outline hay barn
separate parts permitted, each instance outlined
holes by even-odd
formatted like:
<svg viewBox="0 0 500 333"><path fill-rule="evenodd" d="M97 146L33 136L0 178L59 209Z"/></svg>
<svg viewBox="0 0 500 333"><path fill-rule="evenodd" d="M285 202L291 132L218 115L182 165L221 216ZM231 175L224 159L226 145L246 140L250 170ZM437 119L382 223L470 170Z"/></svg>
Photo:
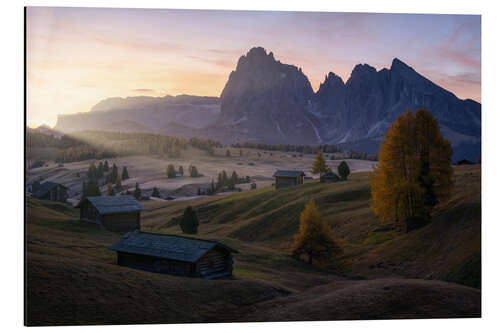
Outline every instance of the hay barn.
<svg viewBox="0 0 500 333"><path fill-rule="evenodd" d="M276 189L289 187L298 185L303 184L305 174L303 171L283 170L277 170L273 176L275 179L275 185Z"/></svg>
<svg viewBox="0 0 500 333"><path fill-rule="evenodd" d="M329 183L337 182L340 181L340 177L336 174L332 172L328 172L320 176L320 182Z"/></svg>
<svg viewBox="0 0 500 333"><path fill-rule="evenodd" d="M60 202L65 202L68 198L68 188L63 185L53 182L47 181L41 184L35 181L28 189L32 191L32 196L38 199L44 200L48 200Z"/></svg>
<svg viewBox="0 0 500 333"><path fill-rule="evenodd" d="M141 211L145 210L143 206L131 195L121 195L117 196L103 196L87 197L75 207L80 207L80 219L100 224L106 230L117 232L125 232L137 230L140 230L140 217Z"/></svg>
<svg viewBox="0 0 500 333"><path fill-rule="evenodd" d="M117 263L122 266L154 272L161 273L184 276L209 278L216 278L232 275L233 265L232 253L238 252L219 242L182 236L149 233L137 231L128 233L122 238L108 248L117 252Z"/></svg>

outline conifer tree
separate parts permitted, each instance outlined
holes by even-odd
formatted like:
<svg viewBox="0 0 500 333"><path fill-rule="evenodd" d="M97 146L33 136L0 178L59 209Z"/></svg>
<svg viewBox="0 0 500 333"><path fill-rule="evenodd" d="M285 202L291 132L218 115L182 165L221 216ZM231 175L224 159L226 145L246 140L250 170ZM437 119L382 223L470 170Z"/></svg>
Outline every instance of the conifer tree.
<svg viewBox="0 0 500 333"><path fill-rule="evenodd" d="M226 152L226 157L231 157L231 154L229 149L227 149Z"/></svg>
<svg viewBox="0 0 500 333"><path fill-rule="evenodd" d="M156 187L154 187L152 192L151 196L154 197L160 198L160 194L158 188Z"/></svg>
<svg viewBox="0 0 500 333"><path fill-rule="evenodd" d="M138 183L136 181L135 189L133 195L137 200L140 200L141 198L141 190Z"/></svg>
<svg viewBox="0 0 500 333"><path fill-rule="evenodd" d="M122 184L121 177L118 173L116 180L116 187L117 189L121 189L122 188Z"/></svg>
<svg viewBox="0 0 500 333"><path fill-rule="evenodd" d="M318 152L315 158L312 168L312 173L315 174L320 174L320 176L324 173L326 173L328 167L327 167L322 151Z"/></svg>
<svg viewBox="0 0 500 333"><path fill-rule="evenodd" d="M179 166L179 173L182 177L184 175L184 171L182 166Z"/></svg>
<svg viewBox="0 0 500 333"><path fill-rule="evenodd" d="M192 166L191 165L189 169L190 175L190 177L197 177L199 176L197 168L193 165Z"/></svg>
<svg viewBox="0 0 500 333"><path fill-rule="evenodd" d="M341 179L346 181L350 173L350 169L348 165L345 161L343 161L339 164L338 169L338 173Z"/></svg>
<svg viewBox="0 0 500 333"><path fill-rule="evenodd" d="M103 171L106 172L110 171L109 170L109 165L107 160L105 160L103 167Z"/></svg>
<svg viewBox="0 0 500 333"><path fill-rule="evenodd" d="M389 129L381 145L378 157L379 161L378 166L371 175L371 207L383 223L393 223L401 229L408 231L408 221L418 218L426 220L430 220L430 214L437 203L449 197L453 184L453 170L451 166L451 160L452 150L450 142L443 137L437 121L428 110L420 109L415 113L408 111L399 116Z"/></svg>
<svg viewBox="0 0 500 333"><path fill-rule="evenodd" d="M122 170L122 174L121 178L122 180L126 180L130 178L128 172L127 167L125 166L123 166Z"/></svg>
<svg viewBox="0 0 500 333"><path fill-rule="evenodd" d="M170 178L174 178L176 177L176 173L174 165L170 164L167 167L167 177Z"/></svg>
<svg viewBox="0 0 500 333"><path fill-rule="evenodd" d="M192 234L196 234L199 223L197 215L193 208L189 205L185 210L181 219L180 224L181 229L183 233Z"/></svg>
<svg viewBox="0 0 500 333"><path fill-rule="evenodd" d="M341 251L340 247L334 237L328 224L322 219L315 202L311 200L306 205L300 216L299 233L294 236L294 242L291 249L293 257L299 259L302 255L306 255L308 263L312 264L314 260L330 259L335 254Z"/></svg>

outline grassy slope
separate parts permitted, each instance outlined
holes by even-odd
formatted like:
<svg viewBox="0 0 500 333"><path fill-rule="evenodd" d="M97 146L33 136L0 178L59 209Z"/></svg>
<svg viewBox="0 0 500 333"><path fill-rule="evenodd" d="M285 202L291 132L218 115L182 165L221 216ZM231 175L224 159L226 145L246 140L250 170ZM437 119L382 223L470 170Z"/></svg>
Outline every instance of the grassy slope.
<svg viewBox="0 0 500 333"><path fill-rule="evenodd" d="M201 237L225 238L229 241L239 240L286 255L298 227L298 218L307 200L314 199L318 204L322 215L332 227L335 236L341 239L344 252L333 264L336 273L367 278L390 276L447 279L461 283L460 272L468 269L478 273L477 259L480 255L481 197L481 175L479 166L460 166L455 169L456 186L451 198L439 206L431 224L410 234L399 233L379 223L369 207L370 190L368 173L354 173L348 181L331 184L309 182L300 187L277 190L266 188L224 197L205 199L193 202L153 203L149 205L150 211L144 214L144 229L159 232L179 233L180 229L172 217L179 216L187 205L193 205L197 211L201 222L199 232ZM475 268L461 267L468 262L475 263ZM468 285L479 287L477 278Z"/></svg>
<svg viewBox="0 0 500 333"><path fill-rule="evenodd" d="M242 303L249 304L278 296L284 292L271 284L255 280L211 280L189 279L128 269L116 265L115 253L106 248L122 236L119 234L103 231L96 225L78 221L75 217L76 211L63 205L38 201L30 198L28 202L27 273L27 325L101 324L199 322L210 321L223 317L224 313L236 310Z"/></svg>
<svg viewBox="0 0 500 333"><path fill-rule="evenodd" d="M176 233L180 231L175 219L188 204L195 206L201 219L200 237L221 239L241 252L235 256L235 278L215 281L182 278L139 271L117 266L115 256L107 247L122 235L103 231L95 225L78 221L78 212L68 206L28 199L27 323L31 325L78 324L204 322L208 321L345 319L480 316L480 290L437 281L401 279L401 277L446 279L464 283L477 273L480 253L480 169L476 167L458 167L456 171L457 191L450 200L441 206L432 224L409 234L399 234L379 224L368 207L369 187L367 174L353 174L349 181L335 184L309 183L293 189L276 190L269 188L222 197L213 197L189 202L147 203L149 210L143 214L143 230ZM326 272L289 258L288 249L298 226L298 217L306 201L313 197L319 204L321 212L343 243L344 252Z"/></svg>

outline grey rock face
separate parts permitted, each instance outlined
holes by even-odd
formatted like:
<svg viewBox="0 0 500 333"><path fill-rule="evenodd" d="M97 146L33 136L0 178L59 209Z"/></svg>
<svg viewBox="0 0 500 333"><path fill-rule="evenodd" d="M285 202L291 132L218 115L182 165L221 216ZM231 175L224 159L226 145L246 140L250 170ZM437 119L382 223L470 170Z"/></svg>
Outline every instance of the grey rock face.
<svg viewBox="0 0 500 333"><path fill-rule="evenodd" d="M354 149L371 153L377 152L382 138L398 115L409 109L415 111L419 108L429 109L438 120L445 136L453 143L454 161L465 158L476 161L481 152L481 104L471 100L461 100L452 93L435 84L398 59L394 59L390 68L378 70L366 64L357 64L346 82L330 71L316 93L312 89L311 84L300 68L282 63L261 47L255 47L239 59L236 69L230 75L220 97L200 97L187 95L158 97L143 96L123 98L110 98L97 103L90 112L59 116L55 129L64 132L88 129L97 129L160 133L188 137L196 136L215 139L227 144L245 141L275 143L310 144L314 145L327 143L344 145L346 149Z"/></svg>
<svg viewBox="0 0 500 333"><path fill-rule="evenodd" d="M474 160L480 155L481 121L481 105L471 100L461 100L452 93L438 86L398 59L394 59L390 69L377 70L366 64L356 65L346 83L342 79L333 73L328 74L316 93L313 93L308 79L297 67L283 64L275 60L272 53L267 54L263 48L253 48L239 60L236 70L232 72L221 96L221 111L217 124L232 132L232 140L236 132L242 140L278 143L299 143L310 144L333 143L363 149L368 152L376 152L383 136L397 116L409 109L415 111L419 108L429 109L439 121L445 136L451 141L455 151L454 158L465 156Z"/></svg>
<svg viewBox="0 0 500 333"><path fill-rule="evenodd" d="M300 68L290 65L286 65L275 60L272 52L268 54L264 49L259 47L251 49L247 54L239 59L236 70L231 73L221 95L221 111L217 123L228 130L243 133L250 140L277 142L293 142L310 141L314 134L313 129L307 123L305 110L314 93L309 81Z"/></svg>

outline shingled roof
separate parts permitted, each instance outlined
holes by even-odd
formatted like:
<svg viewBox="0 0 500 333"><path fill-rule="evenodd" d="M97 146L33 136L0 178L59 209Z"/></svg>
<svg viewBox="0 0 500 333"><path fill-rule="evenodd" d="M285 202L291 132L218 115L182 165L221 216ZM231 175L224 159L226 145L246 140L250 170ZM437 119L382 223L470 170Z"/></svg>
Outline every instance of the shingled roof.
<svg viewBox="0 0 500 333"><path fill-rule="evenodd" d="M289 170L278 170L274 173L273 177L294 177L305 176L305 174L303 171Z"/></svg>
<svg viewBox="0 0 500 333"><path fill-rule="evenodd" d="M82 202L88 201L95 207L100 214L126 213L145 210L143 206L131 195L119 195L117 196L94 196L88 197ZM75 207L80 207L81 203L80 203Z"/></svg>
<svg viewBox="0 0 500 333"><path fill-rule="evenodd" d="M43 196L49 191L56 186L60 186L64 188L65 189L67 189L67 187L61 184L56 183L48 181L44 182L45 183L40 184L40 188L33 194L33 196L38 198Z"/></svg>
<svg viewBox="0 0 500 333"><path fill-rule="evenodd" d="M188 237L172 235L162 234L147 233L136 230L128 233L122 238L109 247L110 250L118 251L128 253L144 255L187 262L195 262L215 247L219 247L231 252L238 252L230 248L219 242Z"/></svg>
<svg viewBox="0 0 500 333"><path fill-rule="evenodd" d="M339 177L336 173L332 172L328 172L324 174L320 177L323 178L330 178L339 179Z"/></svg>

